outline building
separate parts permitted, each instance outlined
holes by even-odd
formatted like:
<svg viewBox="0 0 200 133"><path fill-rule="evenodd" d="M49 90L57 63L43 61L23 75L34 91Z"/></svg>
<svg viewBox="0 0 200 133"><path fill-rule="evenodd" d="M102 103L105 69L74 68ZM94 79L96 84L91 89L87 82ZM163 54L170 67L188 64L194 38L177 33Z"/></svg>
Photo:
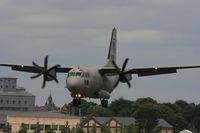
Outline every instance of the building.
<svg viewBox="0 0 200 133"><path fill-rule="evenodd" d="M110 127L111 133L118 133L123 128L132 124L133 125L135 125L136 119L132 117L88 117L90 118L86 118L84 122L84 131L87 133L88 133L91 128L95 125L97 132L98 133L100 133L100 129L102 125L106 125L106 126ZM173 133L173 126L172 126L167 122L163 119L158 119L158 126L161 127L161 133Z"/></svg>
<svg viewBox="0 0 200 133"><path fill-rule="evenodd" d="M26 111L30 111L34 110L35 102L35 96L28 92L27 92L25 88L21 87L17 87L17 78L0 77L0 110L17 110Z"/></svg>
<svg viewBox="0 0 200 133"><path fill-rule="evenodd" d="M21 124L24 123L27 129L28 133L33 133L35 129L37 124L38 124L41 132L44 132L46 128L48 128L50 127L54 129L56 133L60 133L62 127L65 126L66 122L68 122L68 123L71 128L76 126L79 122L80 123L81 118L80 117L67 115L57 112L52 112L30 111L0 111L0 125L2 125L8 122L11 126L12 133L16 133L20 128Z"/></svg>
<svg viewBox="0 0 200 133"><path fill-rule="evenodd" d="M55 105L52 97L51 92L50 93L50 94L47 99L44 106L36 106L35 109L37 111L58 111L61 109Z"/></svg>

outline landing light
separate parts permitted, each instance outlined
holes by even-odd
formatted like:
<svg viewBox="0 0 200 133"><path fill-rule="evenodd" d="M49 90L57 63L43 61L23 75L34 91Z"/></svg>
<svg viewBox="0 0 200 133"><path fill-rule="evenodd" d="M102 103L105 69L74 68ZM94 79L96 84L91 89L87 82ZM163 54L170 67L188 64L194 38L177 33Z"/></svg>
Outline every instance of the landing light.
<svg viewBox="0 0 200 133"><path fill-rule="evenodd" d="M75 97L77 98L81 98L81 94L76 94Z"/></svg>

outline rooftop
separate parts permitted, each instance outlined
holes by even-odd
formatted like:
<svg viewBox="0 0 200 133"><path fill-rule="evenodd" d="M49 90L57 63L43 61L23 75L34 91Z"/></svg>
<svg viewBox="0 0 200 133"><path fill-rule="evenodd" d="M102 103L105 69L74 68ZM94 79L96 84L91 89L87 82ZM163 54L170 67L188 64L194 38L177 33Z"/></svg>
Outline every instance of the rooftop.
<svg viewBox="0 0 200 133"><path fill-rule="evenodd" d="M32 96L30 97L35 96L30 93L26 91L24 90L26 89L19 88L17 89L16 90L16 91L5 92L1 91L0 90L0 95L3 96Z"/></svg>
<svg viewBox="0 0 200 133"><path fill-rule="evenodd" d="M81 117L75 116L74 116L63 114L59 112L42 111L4 111L0 110L0 118L2 115L6 116L4 115L9 116L14 116L29 117L39 117L54 118L72 118L76 119Z"/></svg>

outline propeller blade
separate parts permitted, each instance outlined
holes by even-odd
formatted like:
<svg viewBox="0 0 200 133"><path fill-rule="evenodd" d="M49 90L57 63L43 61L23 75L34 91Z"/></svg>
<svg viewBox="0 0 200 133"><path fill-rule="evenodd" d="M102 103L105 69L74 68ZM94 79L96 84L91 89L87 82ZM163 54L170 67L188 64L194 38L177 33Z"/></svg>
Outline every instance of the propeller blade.
<svg viewBox="0 0 200 133"><path fill-rule="evenodd" d="M42 88L44 88L46 84L46 80L43 80Z"/></svg>
<svg viewBox="0 0 200 133"><path fill-rule="evenodd" d="M38 69L38 74L35 75L30 77L32 79L36 78L42 75L43 75L43 81L42 88L44 88L46 84L46 81L56 80L54 81L58 83L58 80L55 74L56 74L56 68L60 67L60 65L55 65L48 69L48 56L45 56L44 63L44 67L40 67L38 64L33 61L32 63L35 68ZM55 72L54 70L55 68Z"/></svg>
<svg viewBox="0 0 200 133"><path fill-rule="evenodd" d="M119 79L116 84L117 85L119 81L124 82L122 83L127 83L127 84L129 88L131 87L131 83L129 81L126 76L125 69L129 60L129 58L126 58L122 66L122 68L121 70L113 60L112 62L114 66L117 70L118 71Z"/></svg>
<svg viewBox="0 0 200 133"><path fill-rule="evenodd" d="M128 62L129 58L126 58L123 64L122 68L122 72L124 72L125 69Z"/></svg>
<svg viewBox="0 0 200 133"><path fill-rule="evenodd" d="M32 63L33 65L34 66L39 70L42 72L44 71L38 64L33 61Z"/></svg>
<svg viewBox="0 0 200 133"><path fill-rule="evenodd" d="M129 81L127 82L126 82L129 88L131 88L131 85Z"/></svg>
<svg viewBox="0 0 200 133"><path fill-rule="evenodd" d="M29 77L32 79L34 79L42 75L42 73L40 73L36 75Z"/></svg>
<svg viewBox="0 0 200 133"><path fill-rule="evenodd" d="M48 65L47 67L48 63L48 56L45 56L44 65L46 71L47 69Z"/></svg>
<svg viewBox="0 0 200 133"><path fill-rule="evenodd" d="M47 72L51 72L50 71L59 67L60 67L59 63L58 65L55 65L48 69Z"/></svg>

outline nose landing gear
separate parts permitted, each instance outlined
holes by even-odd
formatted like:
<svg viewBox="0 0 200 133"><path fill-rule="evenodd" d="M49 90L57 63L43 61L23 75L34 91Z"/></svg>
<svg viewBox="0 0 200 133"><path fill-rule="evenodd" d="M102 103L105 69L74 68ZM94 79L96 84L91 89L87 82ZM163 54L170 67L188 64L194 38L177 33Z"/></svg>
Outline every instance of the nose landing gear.
<svg viewBox="0 0 200 133"><path fill-rule="evenodd" d="M108 106L108 100L104 99L100 99L102 107L103 107L107 108Z"/></svg>
<svg viewBox="0 0 200 133"><path fill-rule="evenodd" d="M82 98L81 94L76 94L75 93L74 98L72 102L72 105L75 107L79 107L79 106L81 103L81 96Z"/></svg>
<svg viewBox="0 0 200 133"><path fill-rule="evenodd" d="M74 98L72 102L73 106L75 107L79 107L79 106L81 103L81 98Z"/></svg>

